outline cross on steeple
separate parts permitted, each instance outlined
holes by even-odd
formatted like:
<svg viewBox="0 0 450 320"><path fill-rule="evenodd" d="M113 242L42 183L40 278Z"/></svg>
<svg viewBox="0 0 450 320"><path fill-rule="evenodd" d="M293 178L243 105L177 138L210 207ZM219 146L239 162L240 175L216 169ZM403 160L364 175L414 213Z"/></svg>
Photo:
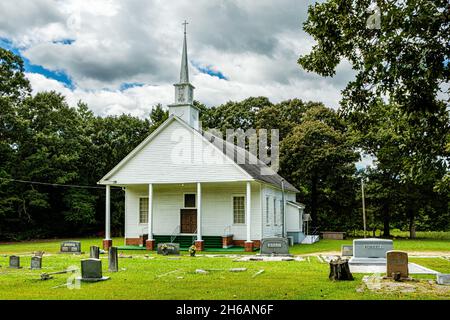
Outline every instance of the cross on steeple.
<svg viewBox="0 0 450 320"><path fill-rule="evenodd" d="M189 23L185 20L182 24L183 26L184 24L184 34L186 34L186 28Z"/></svg>

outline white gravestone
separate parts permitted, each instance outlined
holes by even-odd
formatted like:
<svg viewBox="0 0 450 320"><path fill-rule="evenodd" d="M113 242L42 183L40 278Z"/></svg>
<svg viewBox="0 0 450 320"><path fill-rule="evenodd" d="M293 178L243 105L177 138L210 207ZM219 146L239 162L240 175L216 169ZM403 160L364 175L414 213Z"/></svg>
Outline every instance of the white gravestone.
<svg viewBox="0 0 450 320"><path fill-rule="evenodd" d="M353 257L349 261L350 264L369 264L386 265L386 253L391 250L393 250L393 240L383 239L369 238L367 239L357 239L353 240Z"/></svg>

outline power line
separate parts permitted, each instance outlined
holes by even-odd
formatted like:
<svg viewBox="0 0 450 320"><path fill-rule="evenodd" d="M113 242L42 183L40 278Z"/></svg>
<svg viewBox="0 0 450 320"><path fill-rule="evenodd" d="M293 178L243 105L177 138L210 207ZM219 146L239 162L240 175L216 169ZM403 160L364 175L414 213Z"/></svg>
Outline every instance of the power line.
<svg viewBox="0 0 450 320"><path fill-rule="evenodd" d="M68 187L77 188L96 189L105 189L105 187L97 186L76 185L60 184L55 183L51 183L32 181L22 180L16 179L4 178L0 177L0 180L4 180L12 182L25 183L31 184L44 185L58 187Z"/></svg>

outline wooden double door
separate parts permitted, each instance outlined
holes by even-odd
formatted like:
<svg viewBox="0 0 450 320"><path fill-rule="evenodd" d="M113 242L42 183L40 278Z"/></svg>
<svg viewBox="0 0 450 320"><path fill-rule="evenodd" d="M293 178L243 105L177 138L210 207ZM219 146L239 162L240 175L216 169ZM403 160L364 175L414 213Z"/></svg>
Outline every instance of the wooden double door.
<svg viewBox="0 0 450 320"><path fill-rule="evenodd" d="M180 233L196 233L197 225L197 210L195 209L180 209Z"/></svg>

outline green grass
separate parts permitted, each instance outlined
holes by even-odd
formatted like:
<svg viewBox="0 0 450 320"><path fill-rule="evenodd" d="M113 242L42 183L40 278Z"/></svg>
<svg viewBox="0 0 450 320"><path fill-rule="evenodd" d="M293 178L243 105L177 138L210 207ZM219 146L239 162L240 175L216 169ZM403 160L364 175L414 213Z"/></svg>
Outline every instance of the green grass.
<svg viewBox="0 0 450 320"><path fill-rule="evenodd" d="M234 262L231 256L212 257L200 256L192 258L183 253L180 260L174 260L151 253L152 260L145 258L147 251L123 251L124 254L133 255L133 259L119 258L119 273L108 273L106 256L102 255L104 274L112 278L108 281L97 283L82 283L80 289L69 289L64 287L52 288L66 282L68 275L56 275L53 279L46 281L38 280L41 273L61 270L71 266L80 267L80 259L88 256L58 254L60 240L44 242L31 242L0 245L0 299L232 299L250 299L254 300L265 299L450 299L450 291L437 293L376 293L368 291L356 292L361 285L362 274L355 274L355 281L332 282L328 280L328 264L319 262L315 256L303 261L269 262ZM297 254L340 250L340 245L351 241L322 240L317 244L296 246L292 249L292 253ZM450 262L441 258L410 258L411 261L442 272L450 272ZM31 251L42 250L52 255L43 257L43 271L32 271L26 268L30 265ZM8 254L20 254L23 269L18 270L6 268L8 264ZM434 240L427 243L426 247L439 251L450 251L449 244ZM420 242L406 240L397 244L403 249L407 247L419 250L424 249ZM82 239L82 251L89 252L89 245L100 245L101 239ZM205 275L195 273L195 269L220 269ZM231 273L228 268L245 267L247 272ZM251 277L261 268L266 271L254 278ZM122 244L124 239L114 239L115 244ZM179 271L160 277L161 275L174 270ZM419 276L425 279L434 278L430 276Z"/></svg>

